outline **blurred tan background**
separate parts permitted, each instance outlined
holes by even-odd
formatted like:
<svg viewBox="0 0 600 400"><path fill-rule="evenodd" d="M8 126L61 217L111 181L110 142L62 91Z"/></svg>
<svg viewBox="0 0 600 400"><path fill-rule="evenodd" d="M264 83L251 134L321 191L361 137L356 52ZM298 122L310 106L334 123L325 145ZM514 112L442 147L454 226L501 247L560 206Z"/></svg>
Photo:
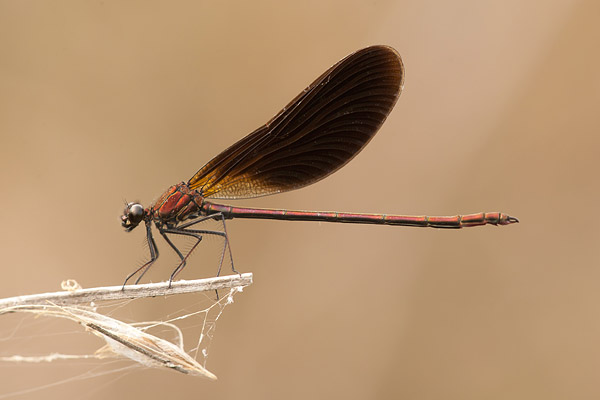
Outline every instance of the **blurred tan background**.
<svg viewBox="0 0 600 400"><path fill-rule="evenodd" d="M406 68L405 90L385 125L364 152L339 172L308 189L234 204L303 209L443 215L499 210L521 218L521 225L498 228L491 226L456 231L339 224L236 220L227 224L238 270L254 273L255 284L239 296L220 318L207 365L220 378L216 383L163 370L145 370L75 381L15 397L22 398L248 398L566 399L600 398L600 310L599 201L600 9L599 1L507 1L239 2L1 1L0 6L0 174L2 226L0 233L1 297L57 290L62 279L74 278L85 287L120 284L146 254L143 229L124 234L119 222L124 198L149 204L170 185L188 179L206 161L267 120L328 67L354 50L373 44L389 44L401 52ZM0 387L35 388L63 366L1 366ZM210 276L216 267L193 257L184 278ZM166 279L173 266L166 259L153 268L152 280ZM3 349L1 353L27 353L27 349ZM156 239L164 255L170 251L161 239ZM13 328L0 318L3 333Z"/></svg>

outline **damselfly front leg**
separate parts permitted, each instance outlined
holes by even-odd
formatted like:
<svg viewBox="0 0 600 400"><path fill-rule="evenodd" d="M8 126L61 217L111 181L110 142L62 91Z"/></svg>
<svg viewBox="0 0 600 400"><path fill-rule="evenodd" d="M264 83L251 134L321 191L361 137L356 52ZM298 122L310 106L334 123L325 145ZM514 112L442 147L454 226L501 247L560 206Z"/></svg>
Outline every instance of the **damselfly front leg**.
<svg viewBox="0 0 600 400"><path fill-rule="evenodd" d="M151 221L146 221L146 231L147 241L150 253L150 260L145 263L131 274L127 276L123 284L123 291L129 279L131 278L139 272L142 271L139 277L136 279L135 284L138 284L141 279L151 266L159 257L159 252L152 234L151 225Z"/></svg>

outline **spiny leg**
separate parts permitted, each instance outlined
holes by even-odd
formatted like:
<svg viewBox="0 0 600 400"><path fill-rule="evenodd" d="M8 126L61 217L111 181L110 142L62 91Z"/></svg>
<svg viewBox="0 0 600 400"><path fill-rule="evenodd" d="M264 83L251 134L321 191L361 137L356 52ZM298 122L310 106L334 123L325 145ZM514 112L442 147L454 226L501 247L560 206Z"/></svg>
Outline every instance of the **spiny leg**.
<svg viewBox="0 0 600 400"><path fill-rule="evenodd" d="M198 240L195 245L191 248L182 261L182 262L175 270L170 277L169 286L170 287L172 281L178 273L182 270L186 263L187 258L189 257L192 252L200 242L202 238L201 234L210 234L224 237L226 241L226 233L218 231L198 230L183 230L181 231L171 231L167 233L170 233L191 236L197 238ZM225 252L225 246L227 246L226 242L221 255L217 276L219 275L223 261ZM219 300L219 294L217 289L215 289L216 299Z"/></svg>
<svg viewBox="0 0 600 400"><path fill-rule="evenodd" d="M223 231L225 235L225 245L229 251L229 254L231 266L233 272L239 275L242 275L235 269L232 254L232 252L226 228L225 218L223 214L224 213L216 213L218 214L213 214L219 216L223 226ZM223 262L225 247L224 247L222 256L218 271L217 276L219 276L221 271L221 267Z"/></svg>
<svg viewBox="0 0 600 400"><path fill-rule="evenodd" d="M151 225L150 221L145 221L146 227L147 240L149 248L150 254L150 260L137 269L132 273L125 278L122 289L124 290L125 286L129 280L134 276L140 271L143 271L135 282L137 285L141 279L154 262L159 258L159 252L152 234Z"/></svg>
<svg viewBox="0 0 600 400"><path fill-rule="evenodd" d="M202 234L213 234L218 235L222 232L214 231L189 231L183 230L179 228L169 228L165 229L161 229L161 233L167 242L176 252L180 256L181 262L176 268L171 275L169 282L169 288L173 280L183 269L185 266L188 258L202 240ZM194 237L197 241L187 253L184 257L181 253L171 241L166 237L166 233L171 234Z"/></svg>
<svg viewBox="0 0 600 400"><path fill-rule="evenodd" d="M179 250L175 245L168 237L165 232L161 230L160 233L164 239L176 253L179 257L181 261L181 265L180 263L181 268L185 267L185 258Z"/></svg>
<svg viewBox="0 0 600 400"><path fill-rule="evenodd" d="M235 269L232 254L231 248L227 233L224 214L219 212L187 223L179 226L178 229L185 229L199 223L211 218L216 220L220 220L223 226L223 232L215 231L185 230L188 232L203 234L213 234L218 235L224 237L225 242L221 256L221 259L219 264L218 271L216 277L220 276L220 274L225 255L225 251L229 249L229 254L232 271L240 276L240 273Z"/></svg>
<svg viewBox="0 0 600 400"><path fill-rule="evenodd" d="M222 232L209 230L192 230L188 231L184 229L187 227L213 218L212 216L203 216L193 221L171 228L158 228L161 234L165 240L177 254L180 258L181 262L171 275L169 282L169 288L175 276L186 266L187 259L198 245L202 239L202 234L209 234L220 235ZM194 237L197 240L193 247L189 250L184 257L182 254L172 241L165 235L168 233Z"/></svg>
<svg viewBox="0 0 600 400"><path fill-rule="evenodd" d="M182 262L178 265L175 269L171 275L169 281L169 287L170 289L173 280L176 276L186 265L187 259L194 250L202 240L202 236L198 234L190 234L180 230L179 228L168 228L166 229L161 229L160 232L165 240L177 254ZM167 237L166 233L173 234L177 234L181 235L194 237L196 240L196 242L184 257L182 254L172 241Z"/></svg>
<svg viewBox="0 0 600 400"><path fill-rule="evenodd" d="M182 271L186 264L188 258L198 245L202 239L203 235L212 235L224 237L223 238L225 242L221 254L217 275L219 277L225 255L226 249L229 249L229 253L232 269L236 273L240 274L233 266L233 260L224 221L224 216L220 213L207 216L205 216L197 220L191 221L176 227L166 228L159 228L161 234L178 255L180 258L181 262L173 272L170 277L169 286L178 274ZM193 246L184 257L181 253L170 239L165 234L173 234L194 237L197 241ZM209 219L219 219L223 224L223 231L207 230L201 230L185 229Z"/></svg>

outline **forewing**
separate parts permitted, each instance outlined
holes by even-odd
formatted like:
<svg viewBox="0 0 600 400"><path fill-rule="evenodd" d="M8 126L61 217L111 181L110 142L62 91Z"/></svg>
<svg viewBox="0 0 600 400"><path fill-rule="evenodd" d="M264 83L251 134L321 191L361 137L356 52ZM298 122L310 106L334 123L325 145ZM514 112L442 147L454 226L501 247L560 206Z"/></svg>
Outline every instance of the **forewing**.
<svg viewBox="0 0 600 400"><path fill-rule="evenodd" d="M271 120L218 155L199 170L188 182L191 188L199 190L204 197L227 199L256 197L300 188L320 180L339 169L359 153L377 132L396 102L403 86L404 70L400 56L393 48L385 46L373 46L355 52L334 65L294 99Z"/></svg>

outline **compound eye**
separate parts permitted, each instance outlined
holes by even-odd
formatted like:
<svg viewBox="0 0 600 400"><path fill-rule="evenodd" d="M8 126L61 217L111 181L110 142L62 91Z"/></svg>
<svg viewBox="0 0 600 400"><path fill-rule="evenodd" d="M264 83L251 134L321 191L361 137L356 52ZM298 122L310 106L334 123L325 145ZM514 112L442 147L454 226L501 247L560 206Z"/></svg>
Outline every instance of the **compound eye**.
<svg viewBox="0 0 600 400"><path fill-rule="evenodd" d="M128 206L128 211L127 215L130 222L136 225L142 221L144 214L144 210L142 205L137 203L133 203Z"/></svg>

